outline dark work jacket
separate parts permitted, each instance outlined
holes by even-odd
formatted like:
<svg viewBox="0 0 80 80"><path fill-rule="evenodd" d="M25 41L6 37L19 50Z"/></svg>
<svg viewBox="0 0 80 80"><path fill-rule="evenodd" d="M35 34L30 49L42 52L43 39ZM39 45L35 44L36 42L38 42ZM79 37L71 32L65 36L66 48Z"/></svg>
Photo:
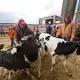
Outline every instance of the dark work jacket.
<svg viewBox="0 0 80 80"><path fill-rule="evenodd" d="M25 24L25 27L24 28L20 28L20 26L17 26L15 30L15 38L17 43L19 43L22 37L30 35L34 36L34 34L32 30Z"/></svg>

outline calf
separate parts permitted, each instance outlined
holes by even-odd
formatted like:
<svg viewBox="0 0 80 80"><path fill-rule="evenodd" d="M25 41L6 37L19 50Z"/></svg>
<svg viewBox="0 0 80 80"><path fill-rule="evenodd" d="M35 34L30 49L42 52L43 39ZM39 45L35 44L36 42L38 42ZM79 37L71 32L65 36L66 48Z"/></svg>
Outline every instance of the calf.
<svg viewBox="0 0 80 80"><path fill-rule="evenodd" d="M27 72L25 73L29 73L27 74L30 75L30 63L31 63L37 60L38 57L39 59L39 69L38 73L39 75L38 76L40 77L40 60L41 62L40 57L40 47L38 43L35 39L31 38L30 39L26 37L23 37L21 41L22 45L21 43L21 46L18 46L14 48L11 48L6 51L0 51L0 67L3 67L9 70L9 79L11 79L11 71L13 70L14 71L23 69ZM31 76L32 78L32 75Z"/></svg>
<svg viewBox="0 0 80 80"><path fill-rule="evenodd" d="M80 45L76 42L68 42L63 39L61 39L53 37L50 35L46 33L42 33L39 35L39 39L41 44L44 49L50 53L52 60L52 65L51 72L53 69L54 64L55 66L55 62L56 56L59 56L61 60L62 60L65 67L65 71L68 72L68 71L66 67L66 58L69 54L76 53L79 55L80 51Z"/></svg>

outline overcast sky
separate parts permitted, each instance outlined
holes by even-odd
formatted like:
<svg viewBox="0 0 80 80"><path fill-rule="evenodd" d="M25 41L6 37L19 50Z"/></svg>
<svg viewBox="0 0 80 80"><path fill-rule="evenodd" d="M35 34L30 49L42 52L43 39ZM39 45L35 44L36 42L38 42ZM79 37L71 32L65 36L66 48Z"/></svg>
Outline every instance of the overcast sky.
<svg viewBox="0 0 80 80"><path fill-rule="evenodd" d="M17 22L19 18L21 18L25 19L27 23L33 24L38 23L38 18L51 15L60 15L61 14L62 4L63 0L0 0L0 22Z"/></svg>

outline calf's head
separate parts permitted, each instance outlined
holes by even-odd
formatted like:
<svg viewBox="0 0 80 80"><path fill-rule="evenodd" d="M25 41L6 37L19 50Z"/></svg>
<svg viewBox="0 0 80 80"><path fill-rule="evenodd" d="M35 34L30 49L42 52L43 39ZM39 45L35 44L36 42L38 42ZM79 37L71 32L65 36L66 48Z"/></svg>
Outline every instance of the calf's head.
<svg viewBox="0 0 80 80"><path fill-rule="evenodd" d="M45 42L50 40L50 35L46 33L41 33L39 37L39 40L43 46L44 45L47 43Z"/></svg>
<svg viewBox="0 0 80 80"><path fill-rule="evenodd" d="M48 40L49 42L50 38L50 34L46 33L41 33L39 37L39 41L40 41L42 47L47 51L48 51L48 48L46 44Z"/></svg>

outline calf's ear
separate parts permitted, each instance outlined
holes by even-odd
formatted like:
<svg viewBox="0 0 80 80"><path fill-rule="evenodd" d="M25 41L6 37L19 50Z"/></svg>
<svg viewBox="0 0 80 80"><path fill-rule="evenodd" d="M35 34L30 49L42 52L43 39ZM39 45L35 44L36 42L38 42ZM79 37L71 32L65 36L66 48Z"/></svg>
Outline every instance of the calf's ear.
<svg viewBox="0 0 80 80"><path fill-rule="evenodd" d="M44 49L46 51L48 51L48 48L45 44Z"/></svg>

